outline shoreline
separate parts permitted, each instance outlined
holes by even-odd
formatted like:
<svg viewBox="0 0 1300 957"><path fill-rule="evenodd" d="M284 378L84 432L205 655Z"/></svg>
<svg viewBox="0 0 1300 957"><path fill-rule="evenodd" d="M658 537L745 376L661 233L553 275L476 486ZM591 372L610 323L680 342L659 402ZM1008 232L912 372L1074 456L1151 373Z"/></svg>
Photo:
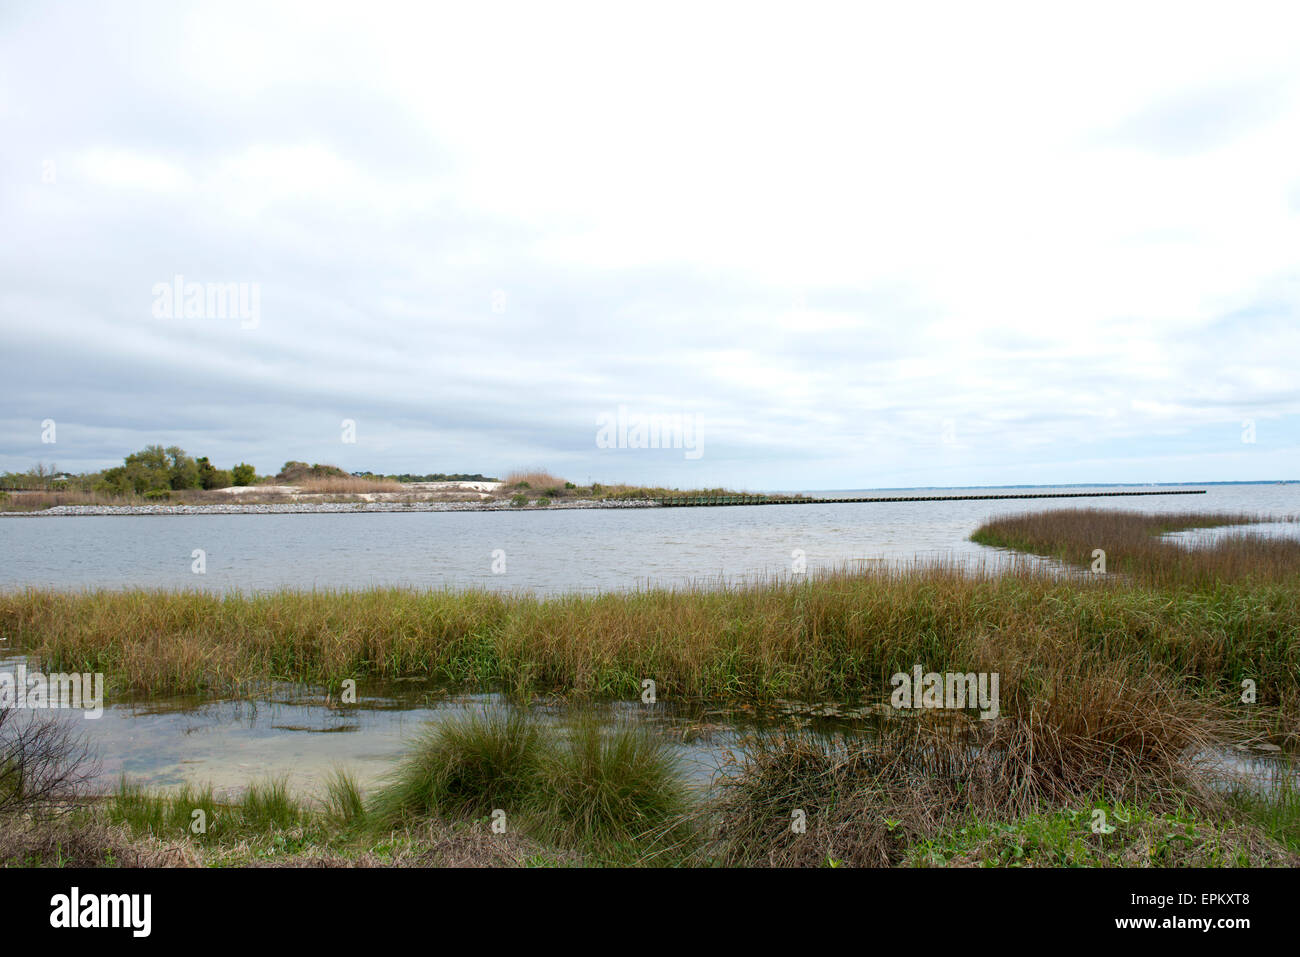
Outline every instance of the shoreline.
<svg viewBox="0 0 1300 957"><path fill-rule="evenodd" d="M653 499L611 499L553 500L543 504L518 505L504 499L460 502L412 501L385 501L239 504L106 506L102 505L65 505L31 511L0 511L0 517L148 516L206 514L344 514L393 512L526 511L695 507L729 507L802 504L877 504L899 502L1102 498L1207 494L1204 489L1184 490L1003 494L940 496L905 496L829 498L734 495L722 496L693 496Z"/></svg>
<svg viewBox="0 0 1300 957"><path fill-rule="evenodd" d="M661 507L659 503L647 500L558 502L546 505L515 506L507 500L492 502L341 502L250 504L103 506L85 505L56 506L45 510L24 512L0 511L0 518L27 517L130 516L283 514L337 514L472 511L476 512L499 511L517 512L584 509L650 508Z"/></svg>

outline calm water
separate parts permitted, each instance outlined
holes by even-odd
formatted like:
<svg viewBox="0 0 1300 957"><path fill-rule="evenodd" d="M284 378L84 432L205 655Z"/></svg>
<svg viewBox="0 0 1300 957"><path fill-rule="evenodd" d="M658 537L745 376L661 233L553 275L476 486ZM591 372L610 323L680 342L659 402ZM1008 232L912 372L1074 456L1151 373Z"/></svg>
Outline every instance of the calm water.
<svg viewBox="0 0 1300 957"><path fill-rule="evenodd" d="M359 705L342 706L319 689L280 684L248 698L176 697L106 702L102 717L88 721L79 711L46 711L89 739L99 764L93 790L109 794L122 776L155 790L187 784L211 785L220 797L232 797L252 783L283 776L297 796L324 797L327 779L336 768L348 769L367 793L382 785L428 726L454 716L506 705L501 696L453 694L415 678L408 682L359 682ZM561 723L588 709L605 724L630 723L645 727L675 745L688 785L702 792L714 787L744 750L746 735L759 728L800 728L826 735L872 735L886 706L882 701L845 703L777 701L761 705L730 702L661 702L647 706L638 701L568 703L539 698L526 707L540 720ZM1288 755L1255 753L1242 747L1200 757L1258 788L1274 787L1283 776L1295 782L1296 768ZM0 672L12 672L21 661L33 669L36 663L22 656L0 654Z"/></svg>
<svg viewBox="0 0 1300 957"><path fill-rule="evenodd" d="M278 587L353 588L380 585L463 586L555 592L627 589L647 584L672 585L790 573L796 550L803 552L808 570L856 562L895 562L941 557L967 562L1002 562L1003 553L967 542L968 535L988 517L1032 510L1097 507L1152 511L1219 510L1283 514L1300 514L1300 484L1208 486L1204 496L1038 500L871 503L722 508L350 514L129 516L0 519L0 587L145 587L259 590ZM205 552L206 573L193 572L194 550ZM495 551L504 552L504 572L493 573ZM942 490L918 490L896 494L943 494ZM874 494L849 490L820 495ZM971 489L958 494L1008 491Z"/></svg>

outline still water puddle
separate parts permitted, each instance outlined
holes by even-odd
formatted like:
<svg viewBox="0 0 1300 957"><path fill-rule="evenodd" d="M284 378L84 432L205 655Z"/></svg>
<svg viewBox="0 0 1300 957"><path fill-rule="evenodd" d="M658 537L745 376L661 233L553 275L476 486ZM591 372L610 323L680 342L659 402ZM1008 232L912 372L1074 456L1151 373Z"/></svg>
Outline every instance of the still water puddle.
<svg viewBox="0 0 1300 957"><path fill-rule="evenodd" d="M175 696L105 704L101 718L88 721L80 711L50 712L85 733L100 762L93 790L110 793L122 776L151 789L172 789L187 783L213 787L219 798L233 798L255 781L284 776L293 792L306 797L322 797L330 774L338 767L352 772L364 792L372 791L394 770L421 734L440 721L510 704L502 695L453 693L417 678L407 681L358 683L358 704L343 704L320 688L286 683L272 684L244 697ZM704 702L647 704L625 701L576 704L562 699L536 698L526 704L535 719L560 724L585 714L609 726L634 722L674 743L690 786L706 792L743 752L746 736L757 730L781 729L829 735L869 736L890 711L884 702L805 702L778 700L767 704ZM1218 767L1265 790L1296 771L1286 754L1256 754L1239 750L1209 756ZM19 664L36 667L21 655L0 656L0 672L13 672Z"/></svg>
<svg viewBox="0 0 1300 957"><path fill-rule="evenodd" d="M507 699L498 694L456 694L419 680L358 684L358 704L343 704L320 688L276 683L250 696L235 698L180 696L105 704L101 717L90 721L78 711L50 712L85 733L100 759L95 790L110 792L122 776L151 788L173 788L184 784L211 785L220 797L233 796L255 781L283 775L295 793L320 796L333 769L349 769L365 791L374 788L395 768L421 733L440 721L507 705ZM575 704L558 699L538 698L526 704L534 718L559 724L589 712L603 724L634 723L648 727L678 747L684 773L693 786L705 790L741 748L745 734L762 726L810 727L828 732L863 730L869 710L836 705L807 706L780 702L764 707L742 704L608 702ZM0 657L0 671L12 672L20 663L35 668L21 656Z"/></svg>

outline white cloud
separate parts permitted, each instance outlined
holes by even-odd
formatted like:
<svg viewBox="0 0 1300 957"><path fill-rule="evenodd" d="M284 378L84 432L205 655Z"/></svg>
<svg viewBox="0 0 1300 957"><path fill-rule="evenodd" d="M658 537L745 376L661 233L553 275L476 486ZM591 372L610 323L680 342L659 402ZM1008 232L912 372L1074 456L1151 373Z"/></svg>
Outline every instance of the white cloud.
<svg viewBox="0 0 1300 957"><path fill-rule="evenodd" d="M1300 226L1300 41L1291 7L1098 4L1075 17L1039 4L774 7L664 4L637 12L607 5L236 4L144 4L75 12L22 6L0 26L0 120L8 128L0 200L6 223L0 329L29 359L18 367L15 423L44 418L53 394L98 437L116 413L133 444L188 425L174 415L193 394L219 396L193 426L195 449L283 444L288 426L356 408L376 440L351 467L493 470L552 457L584 471L658 469L662 464L596 457L589 420L619 401L651 411L695 410L715 428L696 476L748 486L1012 480L1017 468L1045 480L1129 478L1169 434L1204 450L1205 469L1249 469L1216 445L1246 413L1279 417L1260 467L1298 466ZM200 281L260 282L263 320L258 329L148 324L148 289L178 272ZM0 437L0 467L24 466L38 454L18 423ZM1194 479L1244 476L1197 473L1192 450L1163 451ZM131 410L113 413L96 397L126 392ZM935 449L946 419L957 421L960 442ZM42 162L56 159L58 182L41 183ZM334 455L329 436L309 458Z"/></svg>

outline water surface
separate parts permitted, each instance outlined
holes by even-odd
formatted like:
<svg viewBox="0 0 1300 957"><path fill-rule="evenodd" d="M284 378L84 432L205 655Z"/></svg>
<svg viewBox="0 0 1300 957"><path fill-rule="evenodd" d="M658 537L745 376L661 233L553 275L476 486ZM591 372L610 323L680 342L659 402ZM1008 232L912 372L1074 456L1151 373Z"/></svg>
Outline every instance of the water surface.
<svg viewBox="0 0 1300 957"><path fill-rule="evenodd" d="M355 588L386 585L534 590L541 593L622 590L650 584L670 586L789 574L801 558L808 571L855 563L905 562L939 557L970 564L1007 562L1007 553L968 542L969 534L989 517L1059 508L1100 508L1145 511L1221 511L1300 514L1300 484L1208 486L1204 496L826 504L747 507L351 514L20 517L0 519L0 587L149 587L247 591L277 588ZM816 493L827 496L881 494L867 489ZM203 551L205 573L194 573L195 550ZM937 490L897 490L897 494L944 494ZM960 494L999 493L1007 489L969 489Z"/></svg>

